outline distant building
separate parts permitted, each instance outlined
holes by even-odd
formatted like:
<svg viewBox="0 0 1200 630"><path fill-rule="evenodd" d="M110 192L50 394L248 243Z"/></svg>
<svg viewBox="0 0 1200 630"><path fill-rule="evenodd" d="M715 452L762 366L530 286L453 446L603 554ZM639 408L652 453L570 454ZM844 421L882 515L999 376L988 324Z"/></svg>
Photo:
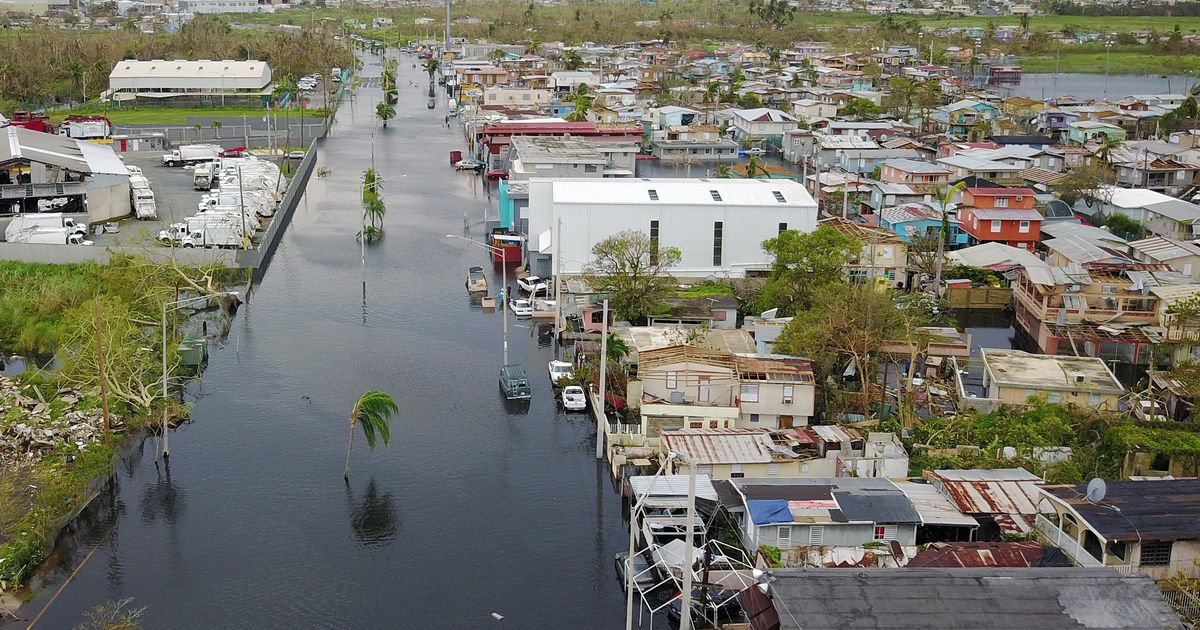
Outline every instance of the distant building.
<svg viewBox="0 0 1200 630"><path fill-rule="evenodd" d="M1007 405L1024 405L1031 396L1044 396L1050 403L1067 403L1103 410L1117 410L1119 399L1125 394L1125 390L1103 359L1088 357L1073 357L1032 354L1018 350L986 349L980 350L984 368L984 384L989 397Z"/></svg>
<svg viewBox="0 0 1200 630"><path fill-rule="evenodd" d="M261 3L257 0L179 0L178 5L180 13L203 14L236 13L272 13L274 9L273 5Z"/></svg>
<svg viewBox="0 0 1200 630"><path fill-rule="evenodd" d="M271 96L272 74L270 66L262 61L206 60L123 60L116 63L109 77L109 89L102 94L102 99L120 102L141 101L157 103L199 104L258 104Z"/></svg>

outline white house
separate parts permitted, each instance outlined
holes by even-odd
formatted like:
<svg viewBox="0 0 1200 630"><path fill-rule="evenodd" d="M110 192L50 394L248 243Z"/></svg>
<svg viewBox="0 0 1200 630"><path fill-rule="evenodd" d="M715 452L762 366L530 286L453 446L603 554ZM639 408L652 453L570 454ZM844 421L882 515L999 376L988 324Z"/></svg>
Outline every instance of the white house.
<svg viewBox="0 0 1200 630"><path fill-rule="evenodd" d="M810 232L816 229L817 212L815 201L800 183L788 180L746 179L660 179L638 178L604 179L570 178L554 179L534 178L529 180L528 243L531 271L544 276L556 273L579 275L591 259L592 246L622 231L640 231L662 246L679 248L681 259L671 272L679 277L744 277L748 270L768 270L771 261L762 248L762 242L788 229ZM557 249L562 261L556 270L553 259ZM556 248L554 238L562 240Z"/></svg>
<svg viewBox="0 0 1200 630"><path fill-rule="evenodd" d="M752 109L736 109L731 111L731 123L735 139L742 141L750 138L767 139L773 138L780 139L788 131L798 128L799 122L795 117L780 110L769 108L756 108Z"/></svg>

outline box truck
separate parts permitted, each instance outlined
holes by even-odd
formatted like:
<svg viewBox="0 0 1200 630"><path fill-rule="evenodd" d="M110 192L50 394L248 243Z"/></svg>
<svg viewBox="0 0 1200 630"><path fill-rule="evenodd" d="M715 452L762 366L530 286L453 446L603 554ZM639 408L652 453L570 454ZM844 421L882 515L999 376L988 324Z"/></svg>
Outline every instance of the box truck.
<svg viewBox="0 0 1200 630"><path fill-rule="evenodd" d="M5 240L12 241L13 235L32 228L65 228L70 232L86 236L88 227L86 223L65 216L61 213L28 213L15 216L6 228L5 233Z"/></svg>
<svg viewBox="0 0 1200 630"><path fill-rule="evenodd" d="M220 146L211 144L194 144L190 145L183 145L161 156L161 160L164 165L172 167L179 165L197 164L203 162L209 162L219 158L223 150Z"/></svg>

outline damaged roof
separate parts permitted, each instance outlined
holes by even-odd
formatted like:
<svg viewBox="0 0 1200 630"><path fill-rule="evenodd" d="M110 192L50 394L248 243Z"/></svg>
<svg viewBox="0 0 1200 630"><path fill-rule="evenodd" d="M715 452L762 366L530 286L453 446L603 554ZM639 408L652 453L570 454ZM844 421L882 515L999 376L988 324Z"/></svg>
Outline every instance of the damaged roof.
<svg viewBox="0 0 1200 630"><path fill-rule="evenodd" d="M1088 525L1108 541L1126 541L1153 540L1157 541L1200 540L1200 479L1165 479L1149 481L1112 481L1107 483L1107 490L1101 503L1093 503L1086 499L1086 484L1043 487L1043 491L1069 506L1086 521Z"/></svg>
<svg viewBox="0 0 1200 630"><path fill-rule="evenodd" d="M912 558L906 566L910 568L927 567L962 568L985 567L1002 567L1073 566L1073 563L1056 548L1046 547L1035 541L1020 541L1016 542L935 542Z"/></svg>

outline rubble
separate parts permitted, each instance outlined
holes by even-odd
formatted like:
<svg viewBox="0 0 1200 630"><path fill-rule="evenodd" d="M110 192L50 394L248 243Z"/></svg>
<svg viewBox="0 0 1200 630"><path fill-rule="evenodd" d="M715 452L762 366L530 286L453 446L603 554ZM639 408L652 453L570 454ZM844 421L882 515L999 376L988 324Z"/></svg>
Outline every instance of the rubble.
<svg viewBox="0 0 1200 630"><path fill-rule="evenodd" d="M94 442L102 440L103 415L100 409L78 409L77 405L86 397L82 392L60 388L52 398L43 401L44 392L22 392L13 379L0 376L0 466L36 461L64 445L82 451ZM66 405L57 417L52 417L50 402L56 399ZM110 420L114 428L121 427L122 421L118 415L110 413ZM19 414L13 414L14 409L19 410Z"/></svg>

